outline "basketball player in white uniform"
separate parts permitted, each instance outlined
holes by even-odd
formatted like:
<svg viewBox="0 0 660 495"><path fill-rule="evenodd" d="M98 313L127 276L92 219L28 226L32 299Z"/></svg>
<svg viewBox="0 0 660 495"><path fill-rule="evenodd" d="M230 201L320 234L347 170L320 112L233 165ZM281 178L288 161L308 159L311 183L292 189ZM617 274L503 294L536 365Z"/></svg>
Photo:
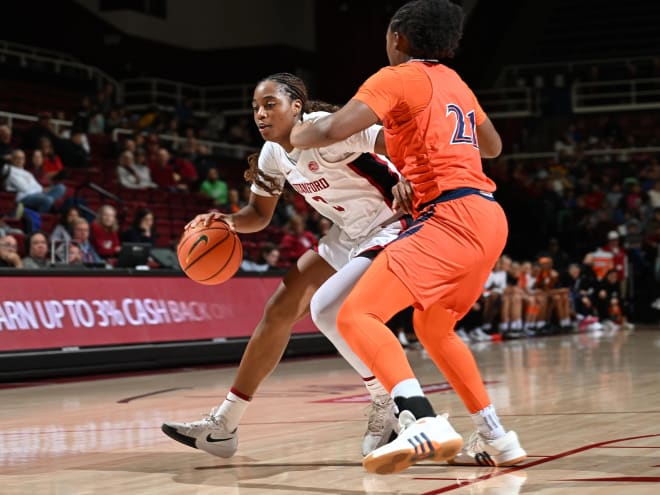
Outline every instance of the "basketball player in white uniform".
<svg viewBox="0 0 660 495"><path fill-rule="evenodd" d="M264 79L255 88L253 104L255 121L265 141L257 162L253 157L245 177L252 182L250 203L237 213L230 215L213 212L197 216L187 227L222 219L239 233L260 231L270 223L280 194L287 181L318 212L333 222L332 228L319 242L318 252L308 251L287 274L265 307L264 314L253 334L242 358L236 378L224 402L203 420L190 423L165 422L161 428L167 435L180 442L220 457L232 457L238 446L237 427L242 415L261 382L272 372L284 353L293 324L310 312L315 323L362 378L372 398L367 430L362 445L363 456L386 443L397 426L394 403L387 392L340 336L336 328L336 314L344 299L380 249L396 238L404 226L401 221L393 220L392 189L399 177L385 160L372 153L385 151L380 125L374 126L329 147L301 151L292 148L288 139L292 126L300 120L313 120L327 113L321 112L302 114L307 100L306 88L300 79L290 74L275 74Z"/></svg>

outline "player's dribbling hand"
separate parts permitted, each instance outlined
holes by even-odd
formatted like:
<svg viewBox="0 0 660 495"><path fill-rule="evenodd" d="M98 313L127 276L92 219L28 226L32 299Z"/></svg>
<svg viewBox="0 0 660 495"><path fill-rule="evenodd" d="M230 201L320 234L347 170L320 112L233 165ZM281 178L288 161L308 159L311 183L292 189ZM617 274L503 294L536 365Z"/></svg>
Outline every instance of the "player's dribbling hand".
<svg viewBox="0 0 660 495"><path fill-rule="evenodd" d="M413 214L413 202L414 194L409 182L402 178L395 186L391 187L394 198L392 208L396 211L401 211L407 214Z"/></svg>
<svg viewBox="0 0 660 495"><path fill-rule="evenodd" d="M210 212L198 215L185 226L184 230L192 229L198 226L202 226L206 227L210 226L213 222L218 221L222 221L226 223L230 228L233 232L235 230L234 223L231 215L229 215L216 211L210 211Z"/></svg>

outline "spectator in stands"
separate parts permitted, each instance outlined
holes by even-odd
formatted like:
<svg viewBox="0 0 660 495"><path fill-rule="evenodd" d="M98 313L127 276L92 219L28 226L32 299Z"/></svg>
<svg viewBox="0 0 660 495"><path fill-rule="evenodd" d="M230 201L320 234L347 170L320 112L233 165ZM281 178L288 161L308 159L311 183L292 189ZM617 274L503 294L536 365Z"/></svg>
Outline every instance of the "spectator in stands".
<svg viewBox="0 0 660 495"><path fill-rule="evenodd" d="M51 141L57 139L57 137L53 129L51 121L51 112L40 112L37 116L38 120L32 127L27 130L23 137L23 141L22 145L27 149L35 149L40 147L41 138L47 138Z"/></svg>
<svg viewBox="0 0 660 495"><path fill-rule="evenodd" d="M648 221L644 229L643 247L644 251L644 256L652 266L660 249L660 207L654 209L653 216Z"/></svg>
<svg viewBox="0 0 660 495"><path fill-rule="evenodd" d="M80 106L75 112L72 125L76 128L79 129L85 133L89 133L89 127L91 116L91 101L88 96L84 96L81 101Z"/></svg>
<svg viewBox="0 0 660 495"><path fill-rule="evenodd" d="M47 234L40 230L38 230L31 233L26 239L26 251L28 255L22 259L24 269L38 269L47 268L50 266L49 251L49 243Z"/></svg>
<svg viewBox="0 0 660 495"><path fill-rule="evenodd" d="M238 190L235 188L229 188L227 194L227 203L224 209L229 213L235 213L239 211L239 210L245 205L241 203Z"/></svg>
<svg viewBox="0 0 660 495"><path fill-rule="evenodd" d="M566 284L569 290L569 294L571 309L579 325L579 330L585 330L598 321L597 314L593 303L593 299L596 291L596 282L595 277L590 276L588 269L583 271L579 263L571 263L567 271L568 279Z"/></svg>
<svg viewBox="0 0 660 495"><path fill-rule="evenodd" d="M151 176L153 180L160 188L172 191L184 191L188 189L185 183L181 182L181 176L175 172L174 168L171 162L171 157L169 151L164 148L160 148L155 160L150 166Z"/></svg>
<svg viewBox="0 0 660 495"><path fill-rule="evenodd" d="M18 244L17 239L11 234L0 237L0 268L23 268L23 264L18 252Z"/></svg>
<svg viewBox="0 0 660 495"><path fill-rule="evenodd" d="M90 135L103 135L105 132L105 119L104 115L100 110L96 109L97 110L93 111L90 119L88 131Z"/></svg>
<svg viewBox="0 0 660 495"><path fill-rule="evenodd" d="M619 292L625 296L626 273L627 275L626 264L627 262L626 257L626 253L620 243L620 238L619 234L616 230L612 230L607 235L608 243L601 249L612 254L613 268L616 272L621 286Z"/></svg>
<svg viewBox="0 0 660 495"><path fill-rule="evenodd" d="M149 167L144 164L139 164L135 162L133 152L127 149L120 154L117 172L120 184L127 189L142 189L140 190L159 187L152 179ZM144 151L141 154L144 159Z"/></svg>
<svg viewBox="0 0 660 495"><path fill-rule="evenodd" d="M91 243L95 250L102 259L108 259L116 256L120 250L121 246L119 235L119 227L116 209L110 205L103 205L100 208L95 219L91 225Z"/></svg>
<svg viewBox="0 0 660 495"><path fill-rule="evenodd" d="M616 270L610 270L602 281L598 282L597 290L594 300L600 322L609 330L613 332L619 329L622 322L623 324L623 301L620 289L620 283L618 274Z"/></svg>
<svg viewBox="0 0 660 495"><path fill-rule="evenodd" d="M636 219L630 219L626 225L626 232L623 249L629 260L630 260L635 274L639 274L648 269L643 249L643 241L644 237L641 230L640 222Z"/></svg>
<svg viewBox="0 0 660 495"><path fill-rule="evenodd" d="M198 177L207 177L209 169L213 167L217 166L216 161L213 157L208 147L203 144L198 145L193 164L197 172Z"/></svg>
<svg viewBox="0 0 660 495"><path fill-rule="evenodd" d="M55 227L51 235L51 241L57 243L66 243L72 240L72 234L73 224L77 219L81 218L80 210L74 206L70 206L61 212L59 223Z"/></svg>
<svg viewBox="0 0 660 495"><path fill-rule="evenodd" d="M282 239L280 245L280 249L283 261L290 262L294 262L308 250L316 247L318 242L317 238L309 231L305 229L305 222L301 216L295 215L289 221L287 225L287 232Z"/></svg>
<svg viewBox="0 0 660 495"><path fill-rule="evenodd" d="M209 169L207 177L202 183L200 187L200 193L209 198L212 199L215 206L224 207L228 202L228 187L226 182L220 179L220 175L218 169L214 167Z"/></svg>
<svg viewBox="0 0 660 495"><path fill-rule="evenodd" d="M258 257L254 262L248 259L244 259L240 266L241 270L248 272L260 272L260 273L277 270L280 256L280 251L277 246L271 243L266 243L260 248Z"/></svg>
<svg viewBox="0 0 660 495"><path fill-rule="evenodd" d="M90 263L99 264L103 261L94 248L90 240L90 227L88 221L83 218L78 218L72 222L72 241L75 241L79 245L81 252L83 263Z"/></svg>
<svg viewBox="0 0 660 495"><path fill-rule="evenodd" d="M0 164L8 162L11 158L11 152L13 151L12 140L12 132L11 128L7 125L0 125L0 161L3 161Z"/></svg>
<svg viewBox="0 0 660 495"><path fill-rule="evenodd" d="M199 179L196 168L190 160L184 157L176 156L171 163L173 167L175 179L178 176L178 183L177 185L178 189L188 191L193 190L197 190L198 186L198 179Z"/></svg>
<svg viewBox="0 0 660 495"><path fill-rule="evenodd" d="M121 238L121 242L148 243L155 246L157 238L157 234L155 231L155 225L153 212L147 208L141 208L136 211L131 227L122 233Z"/></svg>
<svg viewBox="0 0 660 495"><path fill-rule="evenodd" d="M660 179L656 179L653 184L652 188L647 191L647 193L649 200L650 207L655 210L660 208Z"/></svg>
<svg viewBox="0 0 660 495"><path fill-rule="evenodd" d="M25 163L25 154L21 149L17 149L12 152L12 160L9 166L9 173L5 179L5 187L7 191L16 192L16 202L21 203L26 207L39 212L49 212L52 208L54 203L66 193L66 187L62 184L55 185L46 189L38 182L32 173L24 169Z"/></svg>
<svg viewBox="0 0 660 495"><path fill-rule="evenodd" d="M493 327L494 322L500 312L502 295L506 287L507 281L507 273L510 268L513 259L506 255L502 255L491 272L485 284L482 296L484 309L483 324L483 331L490 332Z"/></svg>
<svg viewBox="0 0 660 495"><path fill-rule="evenodd" d="M47 186L51 184L51 179L45 175L43 168L43 153L39 150L33 150L31 157L31 163L28 169L43 186Z"/></svg>
<svg viewBox="0 0 660 495"><path fill-rule="evenodd" d="M155 186L153 187L159 187L155 183L151 177L151 169L148 164L147 153L145 149L139 146L134 153L134 160L136 165L144 166L149 169L149 175L150 179Z"/></svg>
<svg viewBox="0 0 660 495"><path fill-rule="evenodd" d="M67 258L65 262L69 265L79 266L82 267L84 262L83 263L82 251L79 244L75 241L71 241L68 246L68 253Z"/></svg>
<svg viewBox="0 0 660 495"><path fill-rule="evenodd" d="M122 108L118 107L113 107L110 111L105 122L105 130L106 134L111 134L117 128L127 128L127 120L125 116Z"/></svg>
<svg viewBox="0 0 660 495"><path fill-rule="evenodd" d="M63 178L65 176L63 164L60 157L56 153L53 147L52 140L47 137L42 137L39 142L39 149L43 156L43 172L50 182L51 181Z"/></svg>
<svg viewBox="0 0 660 495"><path fill-rule="evenodd" d="M74 129L70 134L70 138L66 139L67 138L60 139L58 143L58 151L63 165L69 168L83 168L88 166L90 158L89 151L89 143L85 148L86 136L81 130Z"/></svg>

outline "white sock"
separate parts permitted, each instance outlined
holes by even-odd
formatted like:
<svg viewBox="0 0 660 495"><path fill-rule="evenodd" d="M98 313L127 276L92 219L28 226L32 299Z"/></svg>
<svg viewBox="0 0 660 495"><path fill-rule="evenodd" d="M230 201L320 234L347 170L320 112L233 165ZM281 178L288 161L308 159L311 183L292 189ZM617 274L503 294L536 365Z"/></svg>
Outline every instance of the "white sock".
<svg viewBox="0 0 660 495"><path fill-rule="evenodd" d="M478 431L482 436L488 440L494 440L501 437L506 433L501 424L495 410L494 406L491 404L485 408L471 415Z"/></svg>
<svg viewBox="0 0 660 495"><path fill-rule="evenodd" d="M394 397L398 397L407 398L411 397L424 396L424 394L420 384L417 379L407 379L399 383L392 389L391 396Z"/></svg>
<svg viewBox="0 0 660 495"><path fill-rule="evenodd" d="M511 328L517 330L523 329L522 328L522 320L520 319L515 319L511 324Z"/></svg>
<svg viewBox="0 0 660 495"><path fill-rule="evenodd" d="M242 398L230 391L227 395L225 400L219 408L216 414L222 416L225 420L227 428L232 433L237 427L241 418L250 402L250 401Z"/></svg>
<svg viewBox="0 0 660 495"><path fill-rule="evenodd" d="M371 396L372 400L376 399L378 397L386 396L390 397L388 393L381 383L379 382L377 378L373 376L369 378L363 378L364 384Z"/></svg>

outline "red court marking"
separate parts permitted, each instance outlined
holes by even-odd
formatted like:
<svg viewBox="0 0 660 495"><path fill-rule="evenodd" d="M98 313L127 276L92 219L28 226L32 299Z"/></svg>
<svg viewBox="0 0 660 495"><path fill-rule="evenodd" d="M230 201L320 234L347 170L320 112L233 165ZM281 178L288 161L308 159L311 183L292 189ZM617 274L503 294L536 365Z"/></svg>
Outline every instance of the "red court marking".
<svg viewBox="0 0 660 495"><path fill-rule="evenodd" d="M660 449L660 447L658 446L606 446L601 448L612 449Z"/></svg>
<svg viewBox="0 0 660 495"><path fill-rule="evenodd" d="M568 481L573 482L579 481L578 482L586 481L595 482L652 482L650 483L660 482L660 477L613 477L609 478L592 478L576 479L572 479L552 480L564 482Z"/></svg>
<svg viewBox="0 0 660 495"><path fill-rule="evenodd" d="M596 448L600 448L606 445L632 440L647 438L659 437L660 433L622 438L591 444L550 456L542 459L536 460L520 466L517 466L493 473L478 477L472 480L466 480L456 483L431 491L422 493L421 495L434 495L451 491L471 485L488 479L517 471L529 469L529 468ZM415 480L437 480L437 478L419 477L414 477ZM616 481L612 477L609 481Z"/></svg>

